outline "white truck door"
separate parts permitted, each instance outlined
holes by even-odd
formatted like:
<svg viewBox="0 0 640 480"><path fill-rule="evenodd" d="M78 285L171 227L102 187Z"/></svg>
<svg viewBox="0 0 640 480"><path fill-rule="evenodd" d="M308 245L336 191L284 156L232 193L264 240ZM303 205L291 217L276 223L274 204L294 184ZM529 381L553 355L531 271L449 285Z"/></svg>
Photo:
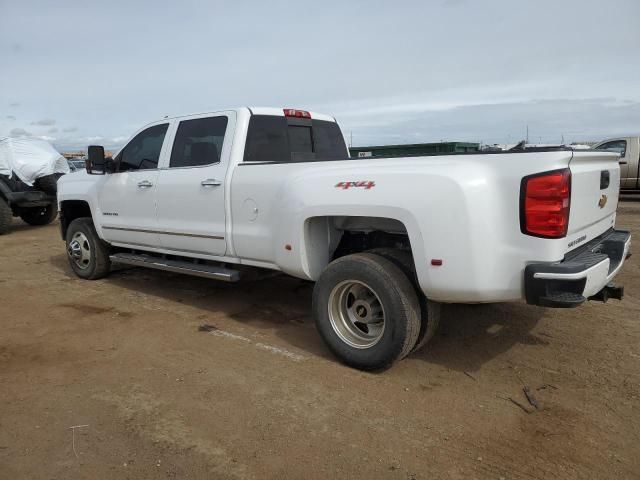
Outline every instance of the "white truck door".
<svg viewBox="0 0 640 480"><path fill-rule="evenodd" d="M163 145L169 123L162 123L145 129L136 135L121 151L115 158L117 172L108 174L98 189L100 222L105 240L114 243L145 246L157 246L158 242L156 219L156 193L159 173L158 164L163 152Z"/></svg>
<svg viewBox="0 0 640 480"><path fill-rule="evenodd" d="M176 252L216 255L224 255L226 251L225 179L229 163L230 152L236 117L234 112L224 112L213 115L209 114L182 120L178 124L168 164L160 170L157 193L158 233L161 247Z"/></svg>

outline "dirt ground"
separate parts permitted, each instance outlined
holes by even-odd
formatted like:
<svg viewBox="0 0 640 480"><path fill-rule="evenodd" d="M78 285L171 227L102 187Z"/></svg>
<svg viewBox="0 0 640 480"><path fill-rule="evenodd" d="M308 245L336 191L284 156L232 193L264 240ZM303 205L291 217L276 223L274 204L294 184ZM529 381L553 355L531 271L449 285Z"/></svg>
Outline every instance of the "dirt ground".
<svg viewBox="0 0 640 480"><path fill-rule="evenodd" d="M283 276L231 285L144 269L122 269L95 283L76 278L68 267L57 224L36 229L16 221L13 233L0 237L0 479L204 478L219 479L330 479L334 478L399 479L551 479L640 478L640 253L632 257L616 280L627 288L624 302L592 303L574 310L551 310L516 304L444 307L442 327L431 345L383 373L369 374L344 367L331 356L315 331L310 314L311 284ZM640 239L640 196L620 203L618 228L631 228ZM523 393L526 385L541 408L532 408ZM203 323L216 328L209 332L198 331Z"/></svg>

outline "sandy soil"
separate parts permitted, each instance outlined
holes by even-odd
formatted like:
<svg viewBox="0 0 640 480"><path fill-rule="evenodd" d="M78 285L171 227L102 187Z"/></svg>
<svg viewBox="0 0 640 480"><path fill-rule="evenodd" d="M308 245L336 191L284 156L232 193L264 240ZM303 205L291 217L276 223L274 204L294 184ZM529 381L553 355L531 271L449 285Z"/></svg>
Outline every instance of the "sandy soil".
<svg viewBox="0 0 640 480"><path fill-rule="evenodd" d="M518 304L445 307L441 330L430 346L381 374L368 374L346 368L335 361L316 334L310 315L311 284L282 276L234 285L140 269L118 270L102 281L88 282L75 278L68 267L57 225L35 228L16 222L14 232L0 238L0 479L204 478L315 479L343 478L390 479L525 479L640 478L640 254L632 257L617 280L627 287L624 302L590 303L576 310L550 310ZM621 202L618 226L631 228L640 239L640 199ZM527 386L541 408L532 408L522 391ZM210 332L198 331L204 323L216 328Z"/></svg>

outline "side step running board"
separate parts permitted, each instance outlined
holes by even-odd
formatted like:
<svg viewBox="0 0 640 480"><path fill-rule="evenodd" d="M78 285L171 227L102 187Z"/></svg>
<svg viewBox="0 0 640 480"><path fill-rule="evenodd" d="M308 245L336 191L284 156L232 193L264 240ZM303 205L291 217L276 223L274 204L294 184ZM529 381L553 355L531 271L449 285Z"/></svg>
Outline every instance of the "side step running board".
<svg viewBox="0 0 640 480"><path fill-rule="evenodd" d="M222 267L206 264L195 263L187 261L175 260L166 259L149 255L144 255L129 253L118 253L110 256L110 260L115 263L137 266L168 271L230 282L237 282L240 278L240 272Z"/></svg>

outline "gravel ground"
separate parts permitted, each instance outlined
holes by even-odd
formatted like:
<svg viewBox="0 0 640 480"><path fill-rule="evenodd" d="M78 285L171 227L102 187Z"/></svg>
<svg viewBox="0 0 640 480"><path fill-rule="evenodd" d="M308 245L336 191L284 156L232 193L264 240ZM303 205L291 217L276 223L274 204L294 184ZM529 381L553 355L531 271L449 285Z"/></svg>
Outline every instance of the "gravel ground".
<svg viewBox="0 0 640 480"><path fill-rule="evenodd" d="M0 238L0 479L204 478L309 479L349 478L383 479L550 479L640 478L640 253L630 259L616 281L627 287L624 302L590 303L575 310L553 310L514 304L445 307L440 331L431 345L381 374L361 373L338 364L317 336L310 315L311 284L279 275L234 285L140 269L122 269L97 282L78 280L68 267L57 225L35 228L16 222L14 231ZM640 239L640 195L619 204L618 228L631 228ZM526 386L540 408L533 408L522 391ZM211 331L198 330L206 323Z"/></svg>

